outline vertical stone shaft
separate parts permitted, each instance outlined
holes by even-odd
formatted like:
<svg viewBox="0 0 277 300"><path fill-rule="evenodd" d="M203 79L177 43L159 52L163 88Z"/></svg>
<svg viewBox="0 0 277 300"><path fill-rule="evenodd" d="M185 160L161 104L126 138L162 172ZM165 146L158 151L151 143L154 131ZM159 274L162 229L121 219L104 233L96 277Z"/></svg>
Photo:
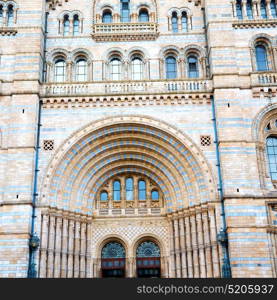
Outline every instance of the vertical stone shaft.
<svg viewBox="0 0 277 300"><path fill-rule="evenodd" d="M56 219L55 216L50 215L50 225L49 234L48 247L48 251L47 270L47 277L49 278L53 278L54 264L54 254L55 236L55 223Z"/></svg>
<svg viewBox="0 0 277 300"><path fill-rule="evenodd" d="M68 220L69 219L65 218L63 220L63 225L62 242L62 251L61 249L62 254L61 271L61 276L62 278L66 278L67 276L67 260L68 242Z"/></svg>
<svg viewBox="0 0 277 300"><path fill-rule="evenodd" d="M205 210L202 215L203 224L204 232L204 236L205 252L206 262L207 272L207 276L208 278L213 277L212 259L211 254L211 246L210 235L210 231L209 229L210 227L208 219L208 214L206 210Z"/></svg>
<svg viewBox="0 0 277 300"><path fill-rule="evenodd" d="M174 237L174 226L172 218L169 219L169 220L170 244L170 276L171 278L175 278L176 276L176 270L175 257L174 253L175 254Z"/></svg>
<svg viewBox="0 0 277 300"><path fill-rule="evenodd" d="M42 220L41 239L40 256L39 273L39 277L42 278L46 278L47 274L46 271L47 255L48 237L48 230L49 220L49 216L43 214L42 216Z"/></svg>
<svg viewBox="0 0 277 300"><path fill-rule="evenodd" d="M67 278L72 278L73 276L73 258L74 240L74 234L75 224L74 220L70 219L69 224L69 231L68 248L68 257L67 274Z"/></svg>
<svg viewBox="0 0 277 300"><path fill-rule="evenodd" d="M200 271L200 276L201 278L205 278L207 277L206 272L206 263L204 249L204 239L203 235L202 216L202 212L201 210L197 210L196 217L197 231L198 243L199 253Z"/></svg>
<svg viewBox="0 0 277 300"><path fill-rule="evenodd" d="M210 231L211 235L212 253L212 260L214 272L214 277L216 277L216 278L220 277L219 255L218 250L217 236L216 232L217 232L216 228L215 215L214 208L212 207L210 207L208 211L208 213L210 221Z"/></svg>
<svg viewBox="0 0 277 300"><path fill-rule="evenodd" d="M89 223L87 224L86 239L86 278L91 278L93 277L92 268L91 249L91 235L92 227L91 223Z"/></svg>
<svg viewBox="0 0 277 300"><path fill-rule="evenodd" d="M180 242L181 258L182 268L181 272L182 276L182 278L186 278L188 277L187 270L188 272L187 267L186 250L185 239L185 232L184 227L185 229L184 219L183 215L181 215L179 221Z"/></svg>
<svg viewBox="0 0 277 300"><path fill-rule="evenodd" d="M186 244L187 260L188 272L188 276L189 278L193 278L194 276L193 268L192 253L192 248L191 235L191 231L189 215L187 213L185 216L185 230Z"/></svg>
<svg viewBox="0 0 277 300"><path fill-rule="evenodd" d="M199 264L198 249L198 245L196 229L196 219L195 214L193 211L192 214L190 216L191 230L192 244L193 262L194 274L194 278L199 278L200 274L199 273Z"/></svg>
<svg viewBox="0 0 277 300"><path fill-rule="evenodd" d="M176 216L173 222L174 222L174 229L175 247L176 265L176 274L177 278L181 278L181 271L182 265L181 267L180 250L179 233L179 227L178 220L177 216Z"/></svg>
<svg viewBox="0 0 277 300"><path fill-rule="evenodd" d="M80 277L83 278L85 277L86 273L86 238L86 228L87 224L84 222L82 222L81 225L81 242L80 259Z"/></svg>
<svg viewBox="0 0 277 300"><path fill-rule="evenodd" d="M62 219L61 217L57 217L56 220L56 230L55 243L55 247L54 266L54 277L56 278L60 278L61 274L61 235L62 223Z"/></svg>
<svg viewBox="0 0 277 300"><path fill-rule="evenodd" d="M75 232L74 249L74 278L79 278L80 264L80 222L78 221L76 221L75 226Z"/></svg>

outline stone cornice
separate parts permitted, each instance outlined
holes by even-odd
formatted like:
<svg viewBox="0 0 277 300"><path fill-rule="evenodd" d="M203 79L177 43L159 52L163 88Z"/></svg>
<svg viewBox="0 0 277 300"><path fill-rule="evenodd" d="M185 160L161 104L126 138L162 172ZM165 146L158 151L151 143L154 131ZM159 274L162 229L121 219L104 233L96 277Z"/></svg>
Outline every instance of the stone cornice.
<svg viewBox="0 0 277 300"><path fill-rule="evenodd" d="M151 106L158 105L162 106L194 104L199 105L206 105L211 103L211 99L212 93L201 93L181 94L172 93L168 94L136 95L119 95L107 96L79 97L48 97L42 99L43 107L44 109L59 108L68 108L103 107L142 106Z"/></svg>
<svg viewBox="0 0 277 300"><path fill-rule="evenodd" d="M8 28L4 27L0 27L0 36L15 36L17 33L18 32L17 29L6 27Z"/></svg>
<svg viewBox="0 0 277 300"><path fill-rule="evenodd" d="M236 29L253 28L269 28L273 27L273 28L277 27L277 19L270 19L266 20L262 19L263 20L241 20L233 22L232 26Z"/></svg>

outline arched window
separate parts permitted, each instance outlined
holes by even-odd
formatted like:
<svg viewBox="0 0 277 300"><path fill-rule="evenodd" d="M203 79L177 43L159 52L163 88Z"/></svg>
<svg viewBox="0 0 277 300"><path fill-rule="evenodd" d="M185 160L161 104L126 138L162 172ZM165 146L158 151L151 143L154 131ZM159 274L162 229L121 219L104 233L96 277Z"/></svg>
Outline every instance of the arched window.
<svg viewBox="0 0 277 300"><path fill-rule="evenodd" d="M247 0L246 4L246 8L247 14L248 19L253 19L253 13L252 4L252 0Z"/></svg>
<svg viewBox="0 0 277 300"><path fill-rule="evenodd" d="M130 15L129 0L121 0L121 21L124 22L129 22L130 20Z"/></svg>
<svg viewBox="0 0 277 300"><path fill-rule="evenodd" d="M172 27L172 31L174 32L178 32L178 21L177 12L173 12L172 15L171 19Z"/></svg>
<svg viewBox="0 0 277 300"><path fill-rule="evenodd" d="M149 22L149 15L147 9L141 9L139 13L139 22Z"/></svg>
<svg viewBox="0 0 277 300"><path fill-rule="evenodd" d="M255 48L256 53L256 57L257 71L265 71L269 70L268 62L267 53L266 49L264 45L257 45Z"/></svg>
<svg viewBox="0 0 277 300"><path fill-rule="evenodd" d="M0 26L3 26L3 7L4 6L0 5Z"/></svg>
<svg viewBox="0 0 277 300"><path fill-rule="evenodd" d="M112 23L112 14L110 10L106 10L103 12L102 21L104 23Z"/></svg>
<svg viewBox="0 0 277 300"><path fill-rule="evenodd" d="M261 0L260 5L261 16L263 19L267 19L267 13L266 6L266 2L265 0Z"/></svg>
<svg viewBox="0 0 277 300"><path fill-rule="evenodd" d="M172 56L168 56L166 59L166 79L176 79L177 77L177 65L176 58Z"/></svg>
<svg viewBox="0 0 277 300"><path fill-rule="evenodd" d="M113 184L113 200L116 201L121 201L121 184L119 180L115 180Z"/></svg>
<svg viewBox="0 0 277 300"><path fill-rule="evenodd" d="M268 159L270 175L272 180L277 180L277 137L271 136L267 138L266 142Z"/></svg>
<svg viewBox="0 0 277 300"><path fill-rule="evenodd" d="M146 184L144 180L139 180L138 185L138 192L139 200L146 200Z"/></svg>
<svg viewBox="0 0 277 300"><path fill-rule="evenodd" d="M64 36L68 36L69 34L70 29L70 25L69 16L67 15L64 16L63 25L63 32Z"/></svg>
<svg viewBox="0 0 277 300"><path fill-rule="evenodd" d="M65 82L66 80L66 64L64 60L62 59L58 59L55 63L55 73L54 78L55 76L55 82Z"/></svg>
<svg viewBox="0 0 277 300"><path fill-rule="evenodd" d="M236 8L237 18L239 19L243 19L242 10L242 4L241 0L237 0L236 3Z"/></svg>
<svg viewBox="0 0 277 300"><path fill-rule="evenodd" d="M83 58L81 58L77 60L76 65L76 69L75 67L76 73L76 78L75 76L76 81L82 82L83 81L87 81L87 61Z"/></svg>
<svg viewBox="0 0 277 300"><path fill-rule="evenodd" d="M102 191L100 195L100 201L108 201L108 193L106 191Z"/></svg>
<svg viewBox="0 0 277 300"><path fill-rule="evenodd" d="M142 59L138 57L134 57L131 62L131 68L132 80L142 80L143 78L143 63Z"/></svg>
<svg viewBox="0 0 277 300"><path fill-rule="evenodd" d="M134 200L134 195L133 193L134 191L133 178L129 177L130 178L127 178L125 183L126 193L126 199L127 201L131 201Z"/></svg>
<svg viewBox="0 0 277 300"><path fill-rule="evenodd" d="M79 17L78 15L74 15L73 24L73 35L75 36L79 34L80 30L80 22Z"/></svg>
<svg viewBox="0 0 277 300"><path fill-rule="evenodd" d="M183 32L187 32L188 30L188 21L187 14L184 10L182 13L182 30Z"/></svg>
<svg viewBox="0 0 277 300"><path fill-rule="evenodd" d="M121 79L122 65L121 60L118 58L113 58L110 62L110 68L111 76L111 80L119 80Z"/></svg>
<svg viewBox="0 0 277 300"><path fill-rule="evenodd" d="M188 57L188 77L191 78L198 78L199 76L198 60L196 56L195 55L191 55L189 56Z"/></svg>
<svg viewBox="0 0 277 300"><path fill-rule="evenodd" d="M158 201L159 199L159 192L156 190L152 190L151 195L152 202L153 201Z"/></svg>
<svg viewBox="0 0 277 300"><path fill-rule="evenodd" d="M277 11L276 4L275 0L271 0L270 4L271 12L273 18L277 18Z"/></svg>
<svg viewBox="0 0 277 300"><path fill-rule="evenodd" d="M13 26L14 22L14 9L12 5L10 5L8 6L7 19L7 26Z"/></svg>

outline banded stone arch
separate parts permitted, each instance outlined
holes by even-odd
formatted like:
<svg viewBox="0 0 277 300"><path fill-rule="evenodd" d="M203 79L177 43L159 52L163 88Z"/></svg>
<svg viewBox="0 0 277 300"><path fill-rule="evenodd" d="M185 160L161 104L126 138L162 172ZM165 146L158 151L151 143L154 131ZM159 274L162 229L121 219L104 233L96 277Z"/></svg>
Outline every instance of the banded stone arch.
<svg viewBox="0 0 277 300"><path fill-rule="evenodd" d="M166 211L170 212L190 206L216 200L215 183L209 166L197 146L182 132L168 123L146 116L129 115L104 118L89 124L70 136L57 151L49 165L42 185L40 203L87 214L92 214L94 197L104 181L114 175L131 170L148 176L158 183L165 196Z"/></svg>

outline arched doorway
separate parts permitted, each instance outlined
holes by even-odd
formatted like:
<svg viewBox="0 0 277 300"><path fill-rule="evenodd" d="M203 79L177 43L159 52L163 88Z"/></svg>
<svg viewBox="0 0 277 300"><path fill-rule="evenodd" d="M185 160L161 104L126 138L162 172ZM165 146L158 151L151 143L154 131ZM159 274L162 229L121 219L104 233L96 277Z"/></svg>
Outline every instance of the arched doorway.
<svg viewBox="0 0 277 300"><path fill-rule="evenodd" d="M136 257L137 277L140 278L145 278L154 277L158 278L161 277L161 269L160 250L159 246L155 243L151 241L144 241L138 245L136 252Z"/></svg>
<svg viewBox="0 0 277 300"><path fill-rule="evenodd" d="M102 247L101 258L101 269L102 277L106 278L109 277L125 277L125 261L126 255L125 250L122 244L118 242L109 242Z"/></svg>

